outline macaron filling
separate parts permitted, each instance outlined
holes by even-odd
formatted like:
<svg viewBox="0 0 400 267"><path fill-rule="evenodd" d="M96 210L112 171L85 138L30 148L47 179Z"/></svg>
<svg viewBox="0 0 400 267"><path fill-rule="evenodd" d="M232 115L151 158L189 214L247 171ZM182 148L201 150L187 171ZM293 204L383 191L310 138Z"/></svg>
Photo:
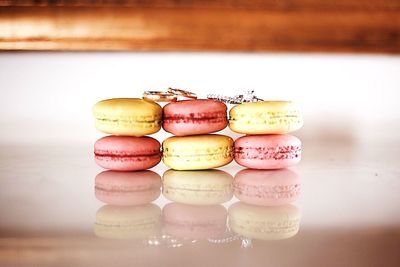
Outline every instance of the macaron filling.
<svg viewBox="0 0 400 267"><path fill-rule="evenodd" d="M250 159L269 160L273 159L274 160L279 160L299 158L301 154L301 146L294 146L290 145L290 146L266 147L236 147L234 153L236 158L245 159Z"/></svg>
<svg viewBox="0 0 400 267"><path fill-rule="evenodd" d="M189 116L183 115L185 114L180 114L164 115L164 122L167 123L196 123L209 122L216 123L223 122L227 121L226 112L203 112L201 113L190 113Z"/></svg>
<svg viewBox="0 0 400 267"><path fill-rule="evenodd" d="M114 160L123 161L146 161L150 158L158 158L161 156L161 152L156 152L156 151L148 153L138 154L131 154L127 152L117 152L119 153L114 152L96 151L93 153L95 154L95 158L105 160L111 160L116 161Z"/></svg>
<svg viewBox="0 0 400 267"><path fill-rule="evenodd" d="M114 117L116 118L110 117L96 116L96 121L103 124L116 125L125 124L135 126L141 125L143 127L152 127L159 126L161 123L161 116L151 116L129 117Z"/></svg>
<svg viewBox="0 0 400 267"><path fill-rule="evenodd" d="M232 147L230 146L225 146L227 147L219 148L220 152L209 152L206 150L199 153L188 154L184 154L179 151L172 151L168 148L164 148L163 155L164 158L171 157L179 158L182 157L186 158L187 157L203 157L224 158L228 158L232 157L233 151Z"/></svg>
<svg viewBox="0 0 400 267"><path fill-rule="evenodd" d="M246 116L242 116L238 117L238 116L235 117L233 116L229 119L230 123L240 122L242 123L255 125L253 124L266 124L271 125L280 124L284 124L301 123L301 117L296 115L292 115L272 116L265 116L259 115L254 117Z"/></svg>

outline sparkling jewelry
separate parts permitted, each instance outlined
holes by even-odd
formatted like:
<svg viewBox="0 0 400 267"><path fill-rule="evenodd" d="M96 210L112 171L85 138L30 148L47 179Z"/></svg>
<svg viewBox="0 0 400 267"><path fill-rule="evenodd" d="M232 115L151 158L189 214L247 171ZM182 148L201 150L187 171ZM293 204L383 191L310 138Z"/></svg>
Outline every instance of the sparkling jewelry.
<svg viewBox="0 0 400 267"><path fill-rule="evenodd" d="M178 100L178 98L193 99L197 99L197 94L183 89L173 88L169 87L166 91L145 91L143 94L143 99L158 102L173 102ZM262 101L264 100L254 95L254 90L246 91L244 94L236 95L232 97L223 95L215 94L208 94L207 97L209 99L217 100L221 101L225 103L234 104L238 104L252 102Z"/></svg>
<svg viewBox="0 0 400 267"><path fill-rule="evenodd" d="M167 91L167 92L175 94L178 97L182 97L192 99L197 99L197 94L193 93L189 91L184 90L176 88L173 88L169 87Z"/></svg>
<svg viewBox="0 0 400 267"><path fill-rule="evenodd" d="M143 99L158 102L172 102L177 101L177 95L173 93L161 91L145 91L143 94Z"/></svg>
<svg viewBox="0 0 400 267"><path fill-rule="evenodd" d="M184 90L170 87L167 91L145 91L143 94L143 99L158 102L173 102L178 100L178 98L195 99L197 99L197 95L194 93Z"/></svg>
<svg viewBox="0 0 400 267"><path fill-rule="evenodd" d="M208 94L207 97L209 99L219 100L220 101L231 104L239 104L243 103L252 102L262 101L264 100L254 95L254 90L249 90L251 91L246 91L245 94L241 95L236 95L232 97L216 94Z"/></svg>

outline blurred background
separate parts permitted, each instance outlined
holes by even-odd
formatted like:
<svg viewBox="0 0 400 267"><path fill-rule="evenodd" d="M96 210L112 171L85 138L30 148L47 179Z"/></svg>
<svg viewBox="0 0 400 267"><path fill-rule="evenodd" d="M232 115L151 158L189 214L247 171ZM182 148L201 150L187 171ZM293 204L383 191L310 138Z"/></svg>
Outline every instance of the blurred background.
<svg viewBox="0 0 400 267"><path fill-rule="evenodd" d="M301 0L263 1L185 1L163 0L139 1L135 0L113 1L101 0L53 1L1 0L0 5L0 74L3 96L0 100L0 121L2 125L2 142L8 142L25 135L19 121L30 131L29 142L36 140L87 140L93 133L91 129L90 107L99 99L113 97L141 97L143 90L163 90L170 86L191 90L204 97L209 93L235 95L253 89L259 97L266 99L293 99L303 107L306 123L304 138L338 140L342 142L356 142L396 138L400 117L398 102L400 93L400 2L396 0L372 1L368 0L334 1ZM59 122L72 127L59 128ZM44 129L52 135L43 135Z"/></svg>
<svg viewBox="0 0 400 267"><path fill-rule="evenodd" d="M292 100L298 103L303 110L306 122L305 127L299 133L304 141L311 139L317 141L357 143L375 141L393 141L398 138L397 134L400 118L400 110L397 103L400 98L400 57L393 55L312 54L262 53L148 53L127 52L111 53L42 52L16 53L9 52L0 54L0 73L3 95L0 99L0 121L2 125L1 142L50 142L71 141L86 142L102 135L93 130L91 107L101 99L116 97L141 97L145 90L165 90L169 87L183 88L195 92L204 99L209 92L232 96L242 94L248 90L254 90L256 95L267 100ZM29 138L25 135L29 130Z"/></svg>

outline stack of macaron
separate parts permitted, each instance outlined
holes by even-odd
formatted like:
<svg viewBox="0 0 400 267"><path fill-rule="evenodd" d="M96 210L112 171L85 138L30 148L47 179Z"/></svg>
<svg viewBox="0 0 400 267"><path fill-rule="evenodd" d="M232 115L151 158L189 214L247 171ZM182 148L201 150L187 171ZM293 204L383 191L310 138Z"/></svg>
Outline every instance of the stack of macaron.
<svg viewBox="0 0 400 267"><path fill-rule="evenodd" d="M93 114L95 118L95 126L100 131L111 135L98 139L94 146L95 161L100 166L106 169L118 171L132 171L148 169L158 164L161 159L160 143L156 139L146 136L157 132L161 129L162 113L162 107L155 102L147 101L142 99L126 98L118 98L114 99L109 99L98 102L93 109Z"/></svg>
<svg viewBox="0 0 400 267"><path fill-rule="evenodd" d="M196 99L194 100L186 100L168 103L163 109L163 130L176 135L165 140L162 145L163 155L162 154L163 161L167 166L175 170L198 170L209 169L223 166L229 163L233 160L233 139L225 135L211 134L227 127L227 107L223 102L209 99Z"/></svg>
<svg viewBox="0 0 400 267"><path fill-rule="evenodd" d="M227 107L223 102L205 99L199 100L187 100L168 103L163 109L156 102L140 99L119 98L100 101L92 108L96 123L96 128L100 131L111 135L99 139L94 146L95 160L98 165L107 169L119 171L132 171L148 169L158 164L161 159L160 143L155 139L144 135L152 134L160 130L161 126L168 132L174 135L163 142L162 157L165 164L174 170L196 170L216 168L230 163L233 159L233 139L227 136L215 134L209 134L224 129L227 125Z"/></svg>
<svg viewBox="0 0 400 267"><path fill-rule="evenodd" d="M247 135L236 139L234 147L235 162L245 167L255 169L277 169L289 167L299 163L301 156L301 141L296 137L286 134L302 128L303 120L300 111L293 102L285 101L262 101L256 102L246 103L234 106L230 111L229 126L232 131Z"/></svg>
<svg viewBox="0 0 400 267"><path fill-rule="evenodd" d="M94 107L93 112L96 122L96 128L105 133L112 134L98 140L95 144L95 159L97 164L107 169L121 171L131 171L148 169L158 164L162 158L163 162L169 167L175 170L201 170L221 167L231 162L234 158L237 163L245 167L255 169L277 169L289 167L298 163L301 157L301 142L298 138L287 134L302 127L303 123L301 113L293 102L285 101L264 101L245 103L234 106L229 113L229 126L232 131L246 135L239 138L234 142L231 137L214 133L224 129L228 124L226 104L218 100L204 99L197 99L178 101L169 103L162 108L159 104L150 100L123 98L99 101ZM162 148L160 151L160 142L146 135L152 134L160 130L162 126L165 131L175 135L162 141Z"/></svg>

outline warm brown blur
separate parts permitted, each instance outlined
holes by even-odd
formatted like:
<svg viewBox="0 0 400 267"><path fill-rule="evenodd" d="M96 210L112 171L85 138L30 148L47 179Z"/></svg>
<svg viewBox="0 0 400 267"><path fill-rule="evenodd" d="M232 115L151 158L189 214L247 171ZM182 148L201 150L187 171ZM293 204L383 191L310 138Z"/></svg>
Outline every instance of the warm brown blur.
<svg viewBox="0 0 400 267"><path fill-rule="evenodd" d="M378 1L370 0L332 1L304 0L230 1L226 0L214 1L174 1L170 0L140 1L136 0L118 1L87 1L0 1L0 50L90 50L157 51L302 51L387 52L396 53L400 52L400 2L396 0L388 0Z"/></svg>

